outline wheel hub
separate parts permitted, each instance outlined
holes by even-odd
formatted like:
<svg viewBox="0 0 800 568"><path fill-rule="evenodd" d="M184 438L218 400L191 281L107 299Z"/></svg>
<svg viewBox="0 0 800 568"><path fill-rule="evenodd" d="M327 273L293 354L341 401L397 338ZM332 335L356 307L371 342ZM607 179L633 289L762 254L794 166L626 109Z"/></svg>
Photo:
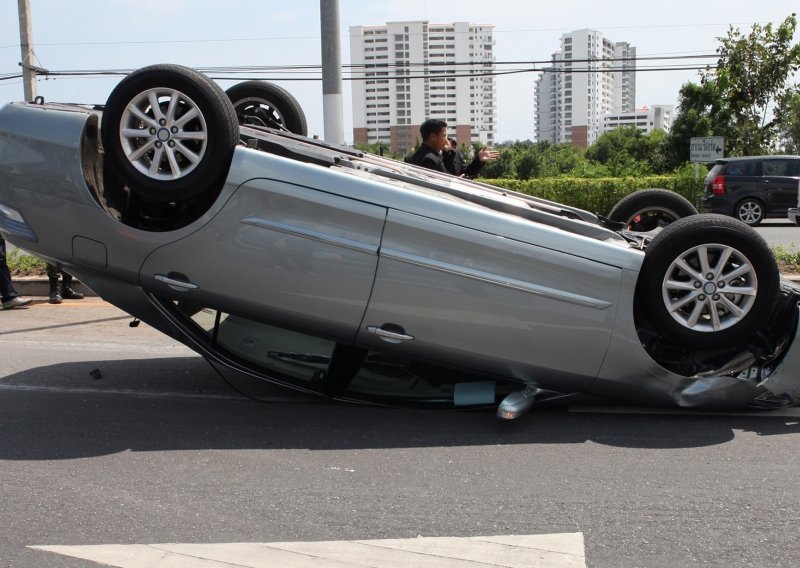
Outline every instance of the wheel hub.
<svg viewBox="0 0 800 568"><path fill-rule="evenodd" d="M706 295L712 295L716 293L717 289L717 285L713 282L706 282L703 286L703 290Z"/></svg>
<svg viewBox="0 0 800 568"><path fill-rule="evenodd" d="M158 130L157 135L158 140L162 142L166 142L170 139L171 135L169 130L163 127Z"/></svg>

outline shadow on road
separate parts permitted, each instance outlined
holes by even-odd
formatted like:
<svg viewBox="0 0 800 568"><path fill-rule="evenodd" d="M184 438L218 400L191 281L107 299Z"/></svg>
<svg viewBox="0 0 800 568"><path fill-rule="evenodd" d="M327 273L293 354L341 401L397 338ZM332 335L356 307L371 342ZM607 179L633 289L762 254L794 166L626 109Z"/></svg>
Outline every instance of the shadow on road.
<svg viewBox="0 0 800 568"><path fill-rule="evenodd" d="M321 450L500 445L578 444L589 442L624 448L682 448L712 446L730 441L737 430L766 435L800 434L797 419L735 416L573 414L563 410L535 411L514 422L499 422L492 412L450 412L380 408L333 402L296 395L285 389L271 390L288 396L265 403L236 397L201 359L194 357L138 360L64 363L17 373L4 378L0 395L0 460L37 460L70 459L129 451L220 449L298 449ZM96 381L86 374L88 368L100 369L102 378Z"/></svg>

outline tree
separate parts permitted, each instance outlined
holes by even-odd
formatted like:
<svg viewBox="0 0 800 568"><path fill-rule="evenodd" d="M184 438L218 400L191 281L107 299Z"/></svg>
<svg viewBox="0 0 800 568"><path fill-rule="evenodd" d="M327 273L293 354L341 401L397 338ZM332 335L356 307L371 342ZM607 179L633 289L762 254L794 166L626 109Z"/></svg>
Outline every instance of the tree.
<svg viewBox="0 0 800 568"><path fill-rule="evenodd" d="M779 142L782 152L789 154L800 154L800 90L795 90L783 99L776 113L778 117L779 125Z"/></svg>
<svg viewBox="0 0 800 568"><path fill-rule="evenodd" d="M716 135L728 137L731 120L716 84L713 80L707 80L701 84L687 83L682 86L679 92L679 104L665 145L668 165L672 168L676 168L689 161L689 153L690 139L694 137L705 137Z"/></svg>
<svg viewBox="0 0 800 568"><path fill-rule="evenodd" d="M635 126L624 126L602 134L595 143L586 150L586 158L604 165L611 176L625 176L646 175L668 171L663 158L663 149L666 134L661 129L645 134Z"/></svg>
<svg viewBox="0 0 800 568"><path fill-rule="evenodd" d="M774 146L779 130L778 113L774 113L776 107L794 87L788 82L800 65L800 44L791 45L797 24L795 14L791 15L773 31L772 23L766 25L754 24L747 36L731 26L726 38L720 38L719 59L715 70L707 70L701 82L717 90L731 121L725 141L727 155L754 155L766 153Z"/></svg>
<svg viewBox="0 0 800 568"><path fill-rule="evenodd" d="M731 26L726 38L718 38L721 44L717 50L719 58L715 69L709 68L701 74L700 84L687 83L682 86L679 95L679 103L665 147L667 164L673 169L689 160L689 138L694 137L721 136L725 137L725 153L729 156L764 154L774 148L777 137L781 134L784 113L782 107L796 87L789 82L800 63L800 45L791 45L797 21L793 13L773 31L772 23L766 25L754 24L747 36Z"/></svg>

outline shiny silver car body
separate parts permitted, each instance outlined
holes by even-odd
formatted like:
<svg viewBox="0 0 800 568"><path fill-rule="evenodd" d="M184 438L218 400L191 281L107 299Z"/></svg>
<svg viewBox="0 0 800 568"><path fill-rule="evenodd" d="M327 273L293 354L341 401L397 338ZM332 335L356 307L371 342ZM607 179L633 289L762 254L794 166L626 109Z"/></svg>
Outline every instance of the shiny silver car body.
<svg viewBox="0 0 800 568"><path fill-rule="evenodd" d="M68 269L108 301L199 351L217 366L342 399L464 406L497 403L504 395L528 389L545 401L574 393L649 405L728 407L795 403L800 397L800 347L795 332L797 312L795 291L784 282L783 332L768 357L751 356L746 345L725 360L697 366L656 362L634 319L634 297L647 239L621 233L591 213L287 134L242 127L243 144L236 148L224 187L207 210L181 227L147 231L121 222L115 208L103 198L104 173L98 131L103 110L89 106L15 103L0 109L0 229L11 243ZM376 390L360 393L325 385L331 353L317 354L316 341L335 346L351 346L403 360L431 364L456 376L446 396L383 396ZM244 351L270 335L248 326L263 325L296 333L303 348L272 349L262 360ZM238 319L241 333L222 350L209 341L214 321ZM318 366L308 380L299 380L283 366Z"/></svg>

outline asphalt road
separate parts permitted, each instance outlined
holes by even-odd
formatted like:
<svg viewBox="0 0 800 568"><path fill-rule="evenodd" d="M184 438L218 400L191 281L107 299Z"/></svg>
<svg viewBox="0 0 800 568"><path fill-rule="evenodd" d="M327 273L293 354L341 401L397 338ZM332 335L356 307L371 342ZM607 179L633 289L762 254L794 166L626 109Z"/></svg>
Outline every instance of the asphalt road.
<svg viewBox="0 0 800 568"><path fill-rule="evenodd" d="M790 416L575 412L580 409L535 412L511 423L499 423L491 413L449 413L368 408L321 401L276 388L258 388L240 381L234 386L262 399L258 403L238 395L201 358L146 326L128 327L129 317L99 300L90 299L53 306L44 303L0 314L0 567L97 567L97 563L30 548L37 545L294 542L580 533L585 541L585 563L559 565L603 567L754 566L800 566L798 487L800 483L800 412ZM232 566L195 562L151 566ZM469 566L513 566L499 561Z"/></svg>
<svg viewBox="0 0 800 568"><path fill-rule="evenodd" d="M787 220L779 219L768 219L754 229L772 246L781 246L789 250L796 251L800 250L800 228Z"/></svg>

